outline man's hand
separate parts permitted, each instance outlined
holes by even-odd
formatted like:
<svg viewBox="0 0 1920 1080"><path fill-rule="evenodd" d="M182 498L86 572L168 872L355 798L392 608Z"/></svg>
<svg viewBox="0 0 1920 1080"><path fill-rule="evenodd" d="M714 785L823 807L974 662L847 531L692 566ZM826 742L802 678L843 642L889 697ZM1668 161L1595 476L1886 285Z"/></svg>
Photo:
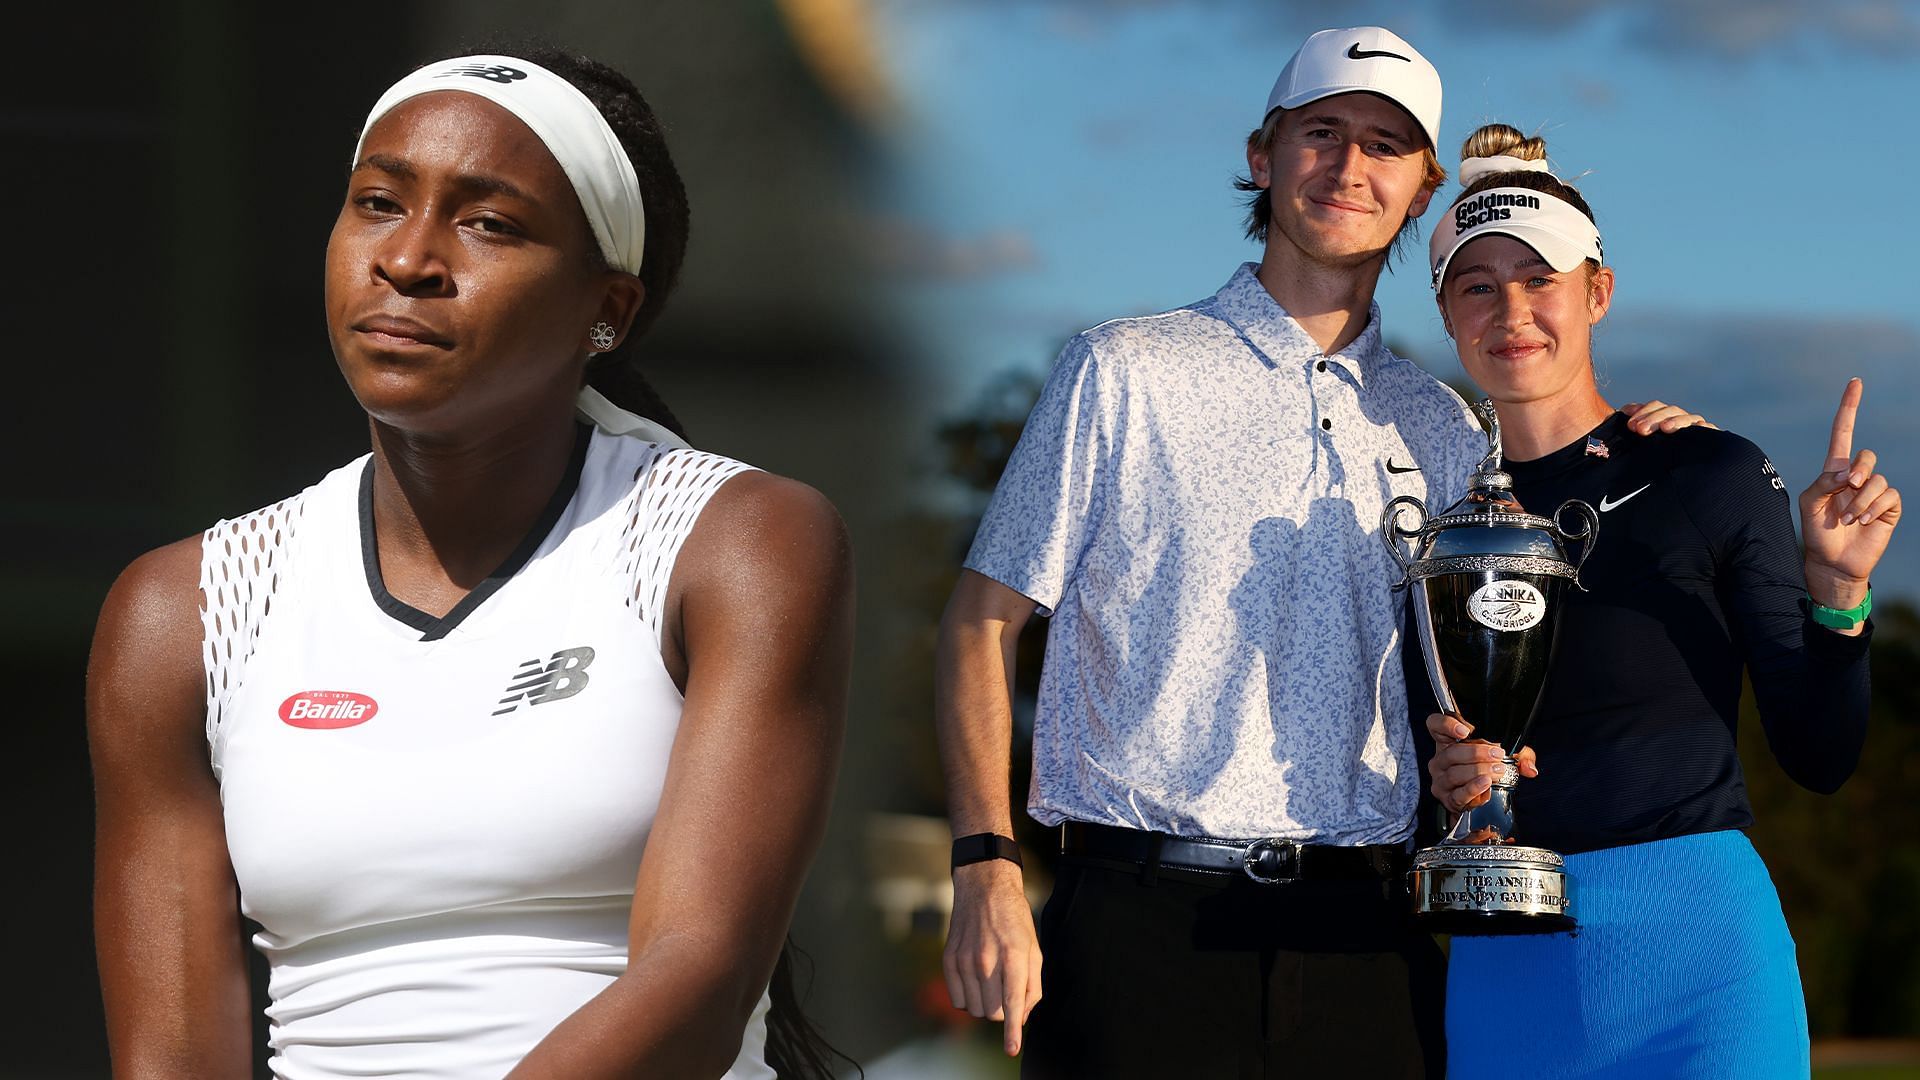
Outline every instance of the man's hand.
<svg viewBox="0 0 1920 1080"><path fill-rule="evenodd" d="M944 614L936 653L935 718L947 780L949 821L957 836L987 832L1011 836L1010 767L1015 648L1021 629L1035 611L1035 601L997 581L964 569ZM954 906L942 966L952 1004L976 1017L1006 1021L1004 1045L1009 1056L1020 1052L1021 1030L1034 1003L1039 1000L1041 959L1032 912L1025 895L1020 866L1009 861L994 859L958 867L954 872Z"/></svg>
<svg viewBox="0 0 1920 1080"><path fill-rule="evenodd" d="M1703 426L1718 430L1716 426L1698 414L1689 412L1682 407L1661 402L1656 399L1645 403L1630 403L1620 406L1620 411L1629 418L1628 426L1631 431L1643 435L1655 432L1670 433L1692 426Z"/></svg>
<svg viewBox="0 0 1920 1080"><path fill-rule="evenodd" d="M993 859L954 869L954 904L943 961L943 971L952 1006L966 1010L974 1017L1005 1022L1004 1044L1007 1055L1018 1055L1022 1041L1022 1028L1032 1008L1041 999L1041 956L1033 916L1024 891L1021 867L1007 860Z"/></svg>
<svg viewBox="0 0 1920 1080"><path fill-rule="evenodd" d="M1428 767L1431 779L1430 791L1450 813L1456 815L1487 801L1494 773L1504 752L1500 746L1484 740L1468 740L1472 728L1457 716L1436 713L1427 716L1427 726L1436 746L1436 752ZM1524 778L1540 775L1532 747L1524 747L1514 755L1517 768Z"/></svg>

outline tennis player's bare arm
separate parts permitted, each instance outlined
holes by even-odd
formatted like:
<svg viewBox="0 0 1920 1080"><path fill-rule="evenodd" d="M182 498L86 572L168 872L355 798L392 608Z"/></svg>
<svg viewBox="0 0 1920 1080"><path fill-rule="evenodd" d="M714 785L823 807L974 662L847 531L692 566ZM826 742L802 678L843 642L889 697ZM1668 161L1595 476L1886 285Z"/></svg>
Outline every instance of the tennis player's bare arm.
<svg viewBox="0 0 1920 1080"><path fill-rule="evenodd" d="M662 659L686 696L662 797L638 874L629 930L629 962L625 973L556 1027L510 1074L511 1078L719 1077L737 1058L745 1026L775 967L809 863L824 833L842 739L851 659L854 587L850 547L841 519L824 497L803 484L752 471L728 480L704 510L676 561L667 598Z"/></svg>
<svg viewBox="0 0 1920 1080"><path fill-rule="evenodd" d="M147 1077L246 1078L252 1069L246 952L219 796L205 737L205 684L201 656L200 538L193 537L152 552L133 563L114 584L104 604L93 643L87 682L87 722L96 793L95 934L114 1075L122 1080Z"/></svg>
<svg viewBox="0 0 1920 1080"><path fill-rule="evenodd" d="M936 724L947 783L950 823L955 837L984 833L1012 836L1010 784L1012 729L1011 695L1017 640L1035 605L1031 599L983 575L964 569L942 618L936 657ZM976 1017L1005 1021L1004 1046L1007 1054L1019 1053L1023 1024L1041 994L1041 954L1020 867L1006 860L993 859L958 868L954 873L954 905L942 967L952 1004Z"/></svg>

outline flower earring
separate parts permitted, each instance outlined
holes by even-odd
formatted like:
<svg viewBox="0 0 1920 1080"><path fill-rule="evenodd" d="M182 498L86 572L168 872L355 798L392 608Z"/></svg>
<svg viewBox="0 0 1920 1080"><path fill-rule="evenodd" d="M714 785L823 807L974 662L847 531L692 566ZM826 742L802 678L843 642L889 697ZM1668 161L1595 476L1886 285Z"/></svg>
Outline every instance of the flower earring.
<svg viewBox="0 0 1920 1080"><path fill-rule="evenodd" d="M610 350L614 345L617 335L615 329L610 323L603 321L598 321L589 330L589 339L596 350L604 352Z"/></svg>

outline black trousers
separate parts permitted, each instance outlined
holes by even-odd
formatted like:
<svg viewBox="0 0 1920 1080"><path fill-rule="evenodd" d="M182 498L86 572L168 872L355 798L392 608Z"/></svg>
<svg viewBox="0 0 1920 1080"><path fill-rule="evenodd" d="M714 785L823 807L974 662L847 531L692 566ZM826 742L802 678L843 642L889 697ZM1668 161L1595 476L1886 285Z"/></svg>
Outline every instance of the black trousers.
<svg viewBox="0 0 1920 1080"><path fill-rule="evenodd" d="M1399 882L1319 881L1261 885L1243 877L1214 877L1162 868L1156 875L1063 857L1056 886L1041 916L1042 996L1025 1029L1022 1076L1028 1080L1092 1078L1440 1077L1444 1075L1445 960L1432 937L1411 927Z"/></svg>

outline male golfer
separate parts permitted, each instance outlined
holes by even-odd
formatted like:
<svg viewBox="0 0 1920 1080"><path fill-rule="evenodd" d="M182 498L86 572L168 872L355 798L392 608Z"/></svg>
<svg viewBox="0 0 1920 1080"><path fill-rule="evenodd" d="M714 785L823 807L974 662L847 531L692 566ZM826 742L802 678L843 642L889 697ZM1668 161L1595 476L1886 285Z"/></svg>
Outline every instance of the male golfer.
<svg viewBox="0 0 1920 1080"><path fill-rule="evenodd" d="M942 622L936 708L954 833L954 913L943 967L954 1006L1006 1023L1006 1051L1025 1052L1025 1076L1441 1075L1444 962L1431 939L1408 924L1401 882L1421 782L1406 707L1401 608L1378 522L1388 500L1409 493L1437 508L1449 504L1487 444L1451 390L1385 348L1373 289L1392 248L1446 178L1435 155L1442 91L1436 70L1406 41L1380 27L1316 32L1283 68L1248 147L1249 232L1265 249L1210 298L1160 315L1107 322L1073 338L1056 363L982 523ZM1013 643L1035 609L1052 616L1035 724L1029 814L1062 830L1061 872L1036 934L1013 844L1008 788ZM1636 415L1642 431L1680 410Z"/></svg>
<svg viewBox="0 0 1920 1080"><path fill-rule="evenodd" d="M1401 608L1377 522L1387 501L1407 493L1444 506L1487 445L1450 389L1385 348L1373 292L1394 241L1421 214L1445 175L1435 156L1442 92L1436 69L1395 33L1368 27L1313 34L1283 69L1247 148L1252 234L1265 249L1209 299L1160 315L1105 323L1073 338L1055 365L978 532L941 626L938 714L958 863L945 969L954 1004L1007 1022L1007 1050L1022 1048L1022 1023L1045 987L1024 1037L1027 1076L1260 1076L1270 1067L1299 1075L1440 1075L1444 970L1437 947L1407 921L1399 885L1420 787L1401 669ZM1061 872L1036 938L1018 867L979 834L1012 835L1008 788L1012 643L1035 607L1052 616L1036 721L1029 812L1043 824L1063 824Z"/></svg>

